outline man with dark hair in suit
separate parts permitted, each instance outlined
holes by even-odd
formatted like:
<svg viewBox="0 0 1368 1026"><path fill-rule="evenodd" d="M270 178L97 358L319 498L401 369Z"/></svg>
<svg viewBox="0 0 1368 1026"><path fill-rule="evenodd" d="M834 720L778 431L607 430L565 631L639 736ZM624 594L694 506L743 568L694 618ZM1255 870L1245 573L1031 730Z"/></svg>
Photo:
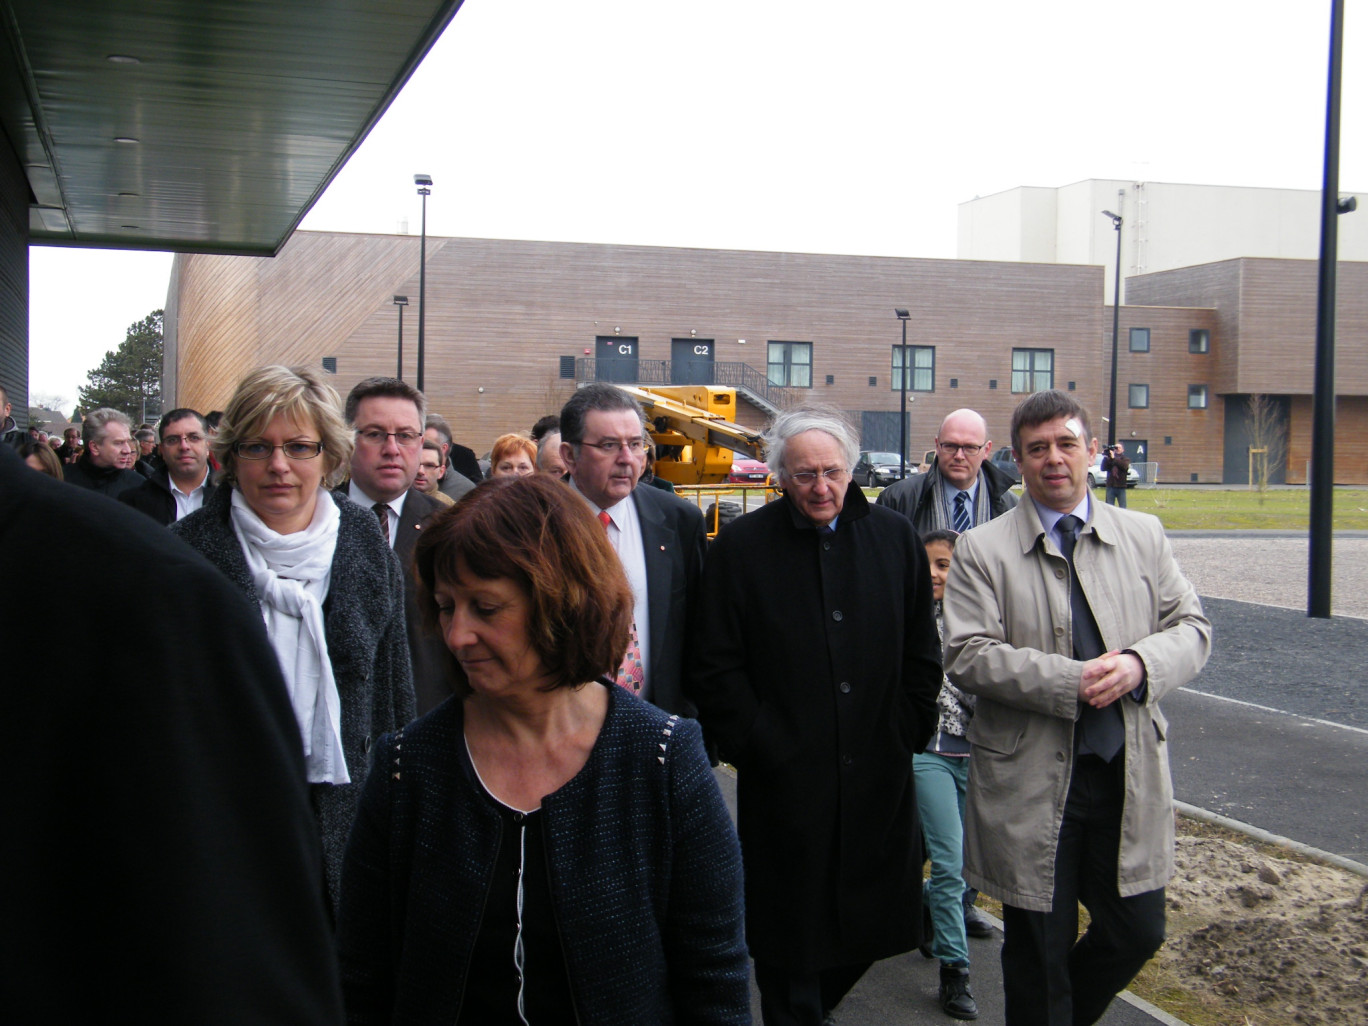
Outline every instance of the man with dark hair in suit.
<svg viewBox="0 0 1368 1026"><path fill-rule="evenodd" d="M945 657L949 680L978 698L967 736L973 750L965 815L965 879L1002 901L1005 938L1001 953L1007 1026L1086 1026L1096 1022L1159 947L1165 935L1165 886L1174 871L1174 817L1163 696L1195 679L1210 653L1211 627L1194 587L1183 577L1158 518L1095 502L1087 475L1098 446L1085 408L1068 392L1044 389L1022 400L1011 421L1012 448L1027 494L1014 510L959 538L944 591ZM1079 936L1079 903L1091 914L1088 928Z"/></svg>
<svg viewBox="0 0 1368 1026"><path fill-rule="evenodd" d="M414 487L424 438L425 397L416 389L397 378L373 377L356 384L345 401L345 416L356 432L356 446L352 457L350 481L344 492L349 499L374 511L381 530L398 557L404 572L406 617L418 715L433 708L455 691L454 665L442 639L423 633L417 603L415 582L410 563L419 532L430 517L444 507Z"/></svg>
<svg viewBox="0 0 1368 1026"><path fill-rule="evenodd" d="M635 487L643 465L645 418L640 406L629 394L609 384L593 383L577 390L560 413L562 459L569 471L569 480L603 522L609 538L619 554L635 597L633 637L616 682L669 712L694 716L694 706L684 698L682 679L687 611L696 594L706 543L706 532L701 512L693 505L658 489Z"/></svg>
<svg viewBox="0 0 1368 1026"><path fill-rule="evenodd" d="M193 409L179 408L166 413L157 425L160 438L161 466L141 486L123 493L119 497L120 501L148 514L164 526L171 524L200 508L214 489L208 469L209 446L208 433L203 416Z"/></svg>

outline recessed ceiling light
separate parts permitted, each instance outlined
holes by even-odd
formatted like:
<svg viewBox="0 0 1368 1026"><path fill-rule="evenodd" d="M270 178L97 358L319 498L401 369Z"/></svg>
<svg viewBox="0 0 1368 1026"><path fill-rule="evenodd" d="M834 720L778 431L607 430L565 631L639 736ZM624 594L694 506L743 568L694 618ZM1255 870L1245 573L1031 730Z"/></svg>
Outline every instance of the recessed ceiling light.
<svg viewBox="0 0 1368 1026"><path fill-rule="evenodd" d="M117 194L119 198L137 198L140 194L136 192L129 192L125 191Z"/></svg>
<svg viewBox="0 0 1368 1026"><path fill-rule="evenodd" d="M140 59L135 56L119 54L112 54L107 56L107 61L111 63L120 64L141 64Z"/></svg>
<svg viewBox="0 0 1368 1026"><path fill-rule="evenodd" d="M122 136L120 137L114 137L114 142L122 144L137 144L140 140L134 137Z"/></svg>
<svg viewBox="0 0 1368 1026"><path fill-rule="evenodd" d="M140 230L138 225L120 225L121 229L128 230Z"/></svg>

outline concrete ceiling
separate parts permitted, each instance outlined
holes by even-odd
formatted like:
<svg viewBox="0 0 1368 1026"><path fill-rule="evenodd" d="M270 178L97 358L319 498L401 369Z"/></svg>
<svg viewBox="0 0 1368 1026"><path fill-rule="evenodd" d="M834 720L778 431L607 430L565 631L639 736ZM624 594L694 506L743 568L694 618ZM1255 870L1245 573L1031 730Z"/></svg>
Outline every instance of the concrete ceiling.
<svg viewBox="0 0 1368 1026"><path fill-rule="evenodd" d="M0 0L0 127L30 183L30 242L44 244L273 255L379 118L460 7L457 0Z"/></svg>

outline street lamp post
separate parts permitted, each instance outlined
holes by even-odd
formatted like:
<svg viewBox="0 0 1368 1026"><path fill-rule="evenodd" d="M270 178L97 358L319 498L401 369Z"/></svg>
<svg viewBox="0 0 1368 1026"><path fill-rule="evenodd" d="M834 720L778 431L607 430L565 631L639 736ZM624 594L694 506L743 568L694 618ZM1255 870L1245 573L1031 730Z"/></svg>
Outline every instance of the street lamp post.
<svg viewBox="0 0 1368 1026"><path fill-rule="evenodd" d="M1116 441L1116 422L1118 358L1119 319L1121 276L1121 235L1123 220L1121 216L1105 209L1101 214L1111 218L1116 235L1116 261L1113 303L1113 323L1110 392L1108 428L1108 446L1114 445Z"/></svg>
<svg viewBox="0 0 1368 1026"><path fill-rule="evenodd" d="M403 310L409 301L406 295L393 295L393 303L398 309L398 332L397 355L397 365L396 378L402 380L403 376Z"/></svg>
<svg viewBox="0 0 1368 1026"><path fill-rule="evenodd" d="M901 323L902 339L900 349L901 376L900 381L900 457L899 480L905 479L908 456L907 421L907 382L908 374L906 332L910 313L908 309L895 308L895 313Z"/></svg>
<svg viewBox="0 0 1368 1026"><path fill-rule="evenodd" d="M430 175L416 173L414 180L418 193L422 198L422 207L420 241L420 293L419 297L416 384L418 391L424 390L425 342L425 306L426 200L433 183Z"/></svg>

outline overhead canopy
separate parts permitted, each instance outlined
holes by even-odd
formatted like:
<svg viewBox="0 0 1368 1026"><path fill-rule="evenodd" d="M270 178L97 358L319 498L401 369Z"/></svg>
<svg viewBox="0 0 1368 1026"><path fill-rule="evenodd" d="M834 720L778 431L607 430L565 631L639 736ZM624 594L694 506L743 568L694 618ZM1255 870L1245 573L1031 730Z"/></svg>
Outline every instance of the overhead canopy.
<svg viewBox="0 0 1368 1026"><path fill-rule="evenodd" d="M459 7L458 0L0 0L0 126L23 166L30 188L30 242L46 244L273 255L383 113Z"/></svg>

